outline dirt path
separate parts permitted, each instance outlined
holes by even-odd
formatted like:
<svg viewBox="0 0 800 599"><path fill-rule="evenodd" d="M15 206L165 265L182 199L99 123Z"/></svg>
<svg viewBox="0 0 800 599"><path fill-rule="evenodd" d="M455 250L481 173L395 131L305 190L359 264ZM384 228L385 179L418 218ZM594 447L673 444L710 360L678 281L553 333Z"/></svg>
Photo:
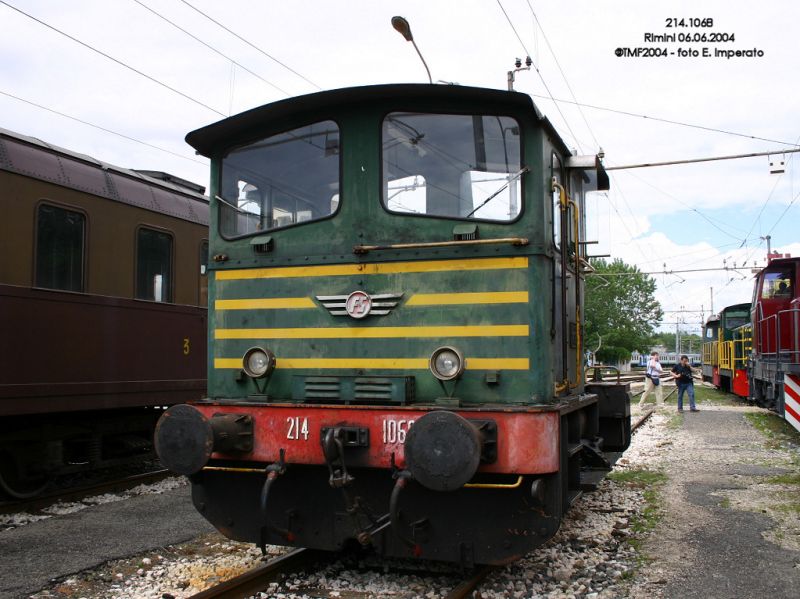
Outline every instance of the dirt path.
<svg viewBox="0 0 800 599"><path fill-rule="evenodd" d="M781 434L768 436L753 427L745 415L750 412L772 424L773 417L756 409L742 406L701 406L701 412L677 415L673 404L657 417L658 426L663 427L664 436L651 457L652 467L664 469L670 479L663 489L663 518L644 544L644 552L653 560L643 566L631 589L630 596L638 599L655 597L715 599L719 598L796 599L800 593L800 451Z"/></svg>

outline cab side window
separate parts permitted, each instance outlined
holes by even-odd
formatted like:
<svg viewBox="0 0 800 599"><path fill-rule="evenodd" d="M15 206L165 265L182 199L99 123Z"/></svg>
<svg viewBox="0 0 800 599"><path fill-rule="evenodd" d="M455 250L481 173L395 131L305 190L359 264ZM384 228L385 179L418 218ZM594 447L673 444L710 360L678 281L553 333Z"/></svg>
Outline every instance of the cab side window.
<svg viewBox="0 0 800 599"><path fill-rule="evenodd" d="M555 248L560 249L561 245L561 217L562 213L561 208L560 191L557 189L552 191L553 229L553 236ZM562 170L562 164L560 158L553 152L551 164L551 180L553 179L560 185L564 185Z"/></svg>
<svg viewBox="0 0 800 599"><path fill-rule="evenodd" d="M790 268L785 270L765 272L761 292L761 299L786 299L794 297L794 277Z"/></svg>
<svg viewBox="0 0 800 599"><path fill-rule="evenodd" d="M78 292L84 291L84 262L86 218L83 213L41 203L37 210L36 221L36 236L35 287Z"/></svg>

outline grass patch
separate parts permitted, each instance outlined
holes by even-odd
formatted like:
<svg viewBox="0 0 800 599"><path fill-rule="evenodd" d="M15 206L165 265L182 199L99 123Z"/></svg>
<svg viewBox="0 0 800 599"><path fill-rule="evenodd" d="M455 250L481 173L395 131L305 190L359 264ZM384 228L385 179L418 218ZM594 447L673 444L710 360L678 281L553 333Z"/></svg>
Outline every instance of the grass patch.
<svg viewBox="0 0 800 599"><path fill-rule="evenodd" d="M682 428L684 421L684 414L680 413L674 413L669 419L666 424L667 429L672 430L676 430Z"/></svg>
<svg viewBox="0 0 800 599"><path fill-rule="evenodd" d="M787 513L800 513L800 503L796 502L791 503L787 503L779 504L772 507L777 511Z"/></svg>
<svg viewBox="0 0 800 599"><path fill-rule="evenodd" d="M667 480L667 476L663 472L650 470L639 469L633 470L613 471L609 473L608 478L617 482L627 484L633 487L640 488L663 484Z"/></svg>
<svg viewBox="0 0 800 599"><path fill-rule="evenodd" d="M695 384L695 396L697 404L728 406L742 405L743 400L732 394L721 391L716 389L705 387L701 385ZM687 402L686 394L684 394L684 401ZM677 396L675 400L677 403Z"/></svg>
<svg viewBox="0 0 800 599"><path fill-rule="evenodd" d="M788 473L771 477L766 482L773 484L788 485L800 485L800 474L794 473Z"/></svg>
<svg viewBox="0 0 800 599"><path fill-rule="evenodd" d="M752 412L744 415L747 421L767 438L766 445L768 448L777 449L787 442L796 445L800 445L800 432L797 431L782 418L776 414L771 412Z"/></svg>
<svg viewBox="0 0 800 599"><path fill-rule="evenodd" d="M726 497L725 497L720 501L719 506L726 509L727 509L731 507L731 503L730 498Z"/></svg>

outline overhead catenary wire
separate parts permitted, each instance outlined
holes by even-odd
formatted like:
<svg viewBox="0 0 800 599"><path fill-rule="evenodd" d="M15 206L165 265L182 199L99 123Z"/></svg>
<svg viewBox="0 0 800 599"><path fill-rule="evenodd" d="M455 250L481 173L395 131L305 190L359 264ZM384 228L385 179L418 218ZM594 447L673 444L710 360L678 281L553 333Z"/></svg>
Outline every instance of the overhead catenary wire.
<svg viewBox="0 0 800 599"><path fill-rule="evenodd" d="M176 157L207 166L207 162L192 158L141 140L96 124L82 119L56 110L48 107L4 91L0 90L0 94L13 99L43 110L74 121L82 124L125 139L172 155Z"/></svg>
<svg viewBox="0 0 800 599"><path fill-rule="evenodd" d="M671 258L681 257L696 254L702 252L717 251L723 249L730 248L738 244L734 242L733 242L715 246L711 246L707 248L697 250L693 250L678 254L671 254ZM637 266L663 261L659 258L655 258L651 260L639 261L634 265ZM713 255L712 257L704 259L713 259Z"/></svg>
<svg viewBox="0 0 800 599"><path fill-rule="evenodd" d="M796 142L794 143L743 133L679 121L621 110L584 103L562 99L558 99L540 94L531 93L530 95L537 98L548 99L556 103L572 104L587 108L619 114L627 116L633 117L685 127L692 128L734 136L795 147L800 147L800 143Z"/></svg>
<svg viewBox="0 0 800 599"><path fill-rule="evenodd" d="M794 204L800 196L800 192L798 192L784 210L772 227L767 233L769 236L772 232L777 226L789 210Z"/></svg>
<svg viewBox="0 0 800 599"><path fill-rule="evenodd" d="M766 208L767 205L770 201L778 185L782 179L784 173L780 173L775 182L767 197L763 203L758 213L746 235L741 247L744 246L753 230L760 221L761 216ZM756 248L751 252L751 256L756 249L762 245L760 240ZM793 154L789 159L790 164L793 162L794 156ZM796 141L800 143L800 135Z"/></svg>
<svg viewBox="0 0 800 599"><path fill-rule="evenodd" d="M789 149L731 155L686 159L659 162L645 163L641 163L630 165L607 166L604 170L624 170L665 166L681 165L715 161L720 161L740 159L768 156L778 154L787 154L800 152L800 148L795 149Z"/></svg>
<svg viewBox="0 0 800 599"><path fill-rule="evenodd" d="M573 139L579 150L582 152L578 138L572 129L568 121L558 105L553 99L552 94L537 65L532 62L532 65L543 85L558 112L563 120L566 127ZM496 0L506 19L520 43L527 56L530 57L530 53L527 48L500 0Z"/></svg>
<svg viewBox="0 0 800 599"><path fill-rule="evenodd" d="M196 12L226 31L241 41L271 60L305 81L317 89L322 90L320 86L280 60L265 51L226 26L198 8L186 0L179 0L184 4Z"/></svg>
<svg viewBox="0 0 800 599"><path fill-rule="evenodd" d="M629 272L607 272L597 273L587 272L585 276L600 276L604 277L611 276L627 276L650 275L660 275L664 274L669 275L674 274L696 272L725 271L731 271L738 272L746 270L748 269L745 267L731 267L723 266L723 267L691 269L667 269L659 271L649 271L645 272L641 271Z"/></svg>
<svg viewBox="0 0 800 599"><path fill-rule="evenodd" d="M137 4L151 13L185 34L204 46L232 63L271 87L287 96L291 95L290 93L250 69L193 34L165 16L139 0L132 0Z"/></svg>
<svg viewBox="0 0 800 599"><path fill-rule="evenodd" d="M538 18L529 0L525 0L527 4L536 24L541 32L547 46L562 77L587 128L595 143L595 147L600 148L600 143L594 133L570 84L563 70L555 52L552 47L541 23Z"/></svg>
<svg viewBox="0 0 800 599"><path fill-rule="evenodd" d="M0 3L51 30L123 67L192 102L221 116L226 116L224 113L169 85L157 79L98 49L28 13L10 4L4 0L0 0Z"/></svg>
<svg viewBox="0 0 800 599"><path fill-rule="evenodd" d="M633 235L616 206L609 196L609 202L614 210L620 218L620 220L634 243L635 243L639 250L640 254L644 255L645 254L640 243L636 236ZM635 221L635 216L631 207L627 200L627 198L622 190L622 187L613 174L610 174L611 181L613 182L615 188L622 198L625 205L632 219ZM672 301L676 301L668 285L664 284L664 290ZM648 244L650 247L652 253L661 258L659 253L652 244Z"/></svg>
<svg viewBox="0 0 800 599"><path fill-rule="evenodd" d="M742 242L742 237L737 236L721 228L719 223L706 215L698 209L694 207L673 195L661 189L642 178L637 176L633 173L627 173L630 175L656 191L686 207L690 211L695 213L717 230L738 242ZM736 228L724 223L724 225L734 229Z"/></svg>

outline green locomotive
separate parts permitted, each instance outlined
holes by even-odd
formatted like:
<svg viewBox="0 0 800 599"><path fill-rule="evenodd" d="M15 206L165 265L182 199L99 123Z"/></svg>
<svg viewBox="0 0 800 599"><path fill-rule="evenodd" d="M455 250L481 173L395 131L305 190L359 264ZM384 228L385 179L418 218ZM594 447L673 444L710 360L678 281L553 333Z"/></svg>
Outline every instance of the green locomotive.
<svg viewBox="0 0 800 599"><path fill-rule="evenodd" d="M238 540L336 550L351 542L372 546L378 553L470 563L501 563L521 555L553 536L565 511L583 490L593 488L628 444L630 435L629 397L625 386L584 382L581 315L584 261L584 195L609 184L599 158L574 156L526 94L460 86L385 85L328 91L269 104L189 133L186 141L212 161L208 400L169 409L160 423L155 442L165 465L192 478L194 505L223 533Z"/></svg>

